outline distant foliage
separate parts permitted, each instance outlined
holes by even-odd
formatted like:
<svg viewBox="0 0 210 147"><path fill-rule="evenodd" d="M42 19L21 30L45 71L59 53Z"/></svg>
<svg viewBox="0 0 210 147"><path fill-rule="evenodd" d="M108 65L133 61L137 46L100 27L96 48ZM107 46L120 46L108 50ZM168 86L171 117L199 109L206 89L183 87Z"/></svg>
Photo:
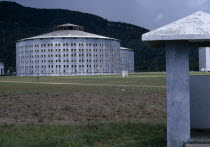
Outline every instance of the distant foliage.
<svg viewBox="0 0 210 147"><path fill-rule="evenodd" d="M89 14L74 11L57 9L39 9L24 7L14 2L0 2L0 59L6 63L6 69L10 69L11 71L15 71L16 61L16 49L15 44L17 40L38 35L52 31L52 28L57 25L69 23L80 25L85 27L85 31L109 37L116 38L121 40L121 45L125 47L131 48L135 50L135 67L136 71L161 71L165 70L165 49L149 49L141 40L141 35L149 31L147 29L139 27L134 25L118 22L111 22L107 20L97 16ZM192 70L198 70L198 56L197 49L192 49L190 55L191 56L190 61Z"/></svg>

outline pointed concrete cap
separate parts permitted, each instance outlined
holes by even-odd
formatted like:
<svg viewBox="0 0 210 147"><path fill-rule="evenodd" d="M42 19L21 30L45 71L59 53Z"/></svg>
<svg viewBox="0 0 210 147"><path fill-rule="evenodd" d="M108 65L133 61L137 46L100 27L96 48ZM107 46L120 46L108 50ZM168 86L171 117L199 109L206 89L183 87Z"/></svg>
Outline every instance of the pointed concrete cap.
<svg viewBox="0 0 210 147"><path fill-rule="evenodd" d="M210 46L210 14L200 11L197 12L180 20L179 20L162 27L144 34L143 33L142 40L150 47L164 47L166 41L178 41L176 40L184 41L188 41L190 45L201 47L202 46Z"/></svg>

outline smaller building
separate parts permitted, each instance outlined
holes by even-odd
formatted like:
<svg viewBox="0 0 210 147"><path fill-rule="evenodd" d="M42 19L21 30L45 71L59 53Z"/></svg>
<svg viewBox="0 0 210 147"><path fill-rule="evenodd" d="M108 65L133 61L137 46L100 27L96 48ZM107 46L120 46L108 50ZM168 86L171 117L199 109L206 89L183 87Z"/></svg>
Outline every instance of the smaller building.
<svg viewBox="0 0 210 147"><path fill-rule="evenodd" d="M4 63L2 62L0 62L0 75L4 75Z"/></svg>
<svg viewBox="0 0 210 147"><path fill-rule="evenodd" d="M120 48L121 64L121 70L123 71L134 72L134 50L123 47Z"/></svg>
<svg viewBox="0 0 210 147"><path fill-rule="evenodd" d="M199 70L202 71L210 71L210 47L203 47L199 48Z"/></svg>

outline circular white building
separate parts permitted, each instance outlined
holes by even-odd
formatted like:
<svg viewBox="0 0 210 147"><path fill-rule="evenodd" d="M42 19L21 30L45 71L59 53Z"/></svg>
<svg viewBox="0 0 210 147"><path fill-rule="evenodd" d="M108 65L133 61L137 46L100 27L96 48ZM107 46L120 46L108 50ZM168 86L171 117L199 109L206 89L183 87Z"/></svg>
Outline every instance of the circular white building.
<svg viewBox="0 0 210 147"><path fill-rule="evenodd" d="M121 68L120 49L120 41L116 39L93 34L85 32L83 27L75 25L69 24L66 24L55 27L54 31L49 33L33 37L20 40L16 43L16 68L17 76L52 76L85 75L103 75L118 74L122 72Z"/></svg>

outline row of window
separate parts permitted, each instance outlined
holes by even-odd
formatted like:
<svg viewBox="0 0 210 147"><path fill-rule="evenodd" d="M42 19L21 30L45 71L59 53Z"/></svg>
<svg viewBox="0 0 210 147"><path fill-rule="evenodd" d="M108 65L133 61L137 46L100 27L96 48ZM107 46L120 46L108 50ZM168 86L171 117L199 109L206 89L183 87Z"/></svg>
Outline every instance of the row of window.
<svg viewBox="0 0 210 147"><path fill-rule="evenodd" d="M27 63L25 64L30 63L46 63L47 61L47 60L37 60L33 61L20 61L17 63L22 64ZM104 60L93 60L89 59L89 61L87 58L86 62L93 62L91 61L96 62L104 62ZM112 60L105 60L105 63L111 62L111 63L115 64L116 62ZM61 63L61 60L55 60L56 64L57 62ZM48 62L49 63L53 63L53 60L48 60ZM66 62L69 62L69 60L63 60L64 64ZM70 61L73 63L78 61L72 60ZM79 62L84 62L84 60L79 60Z"/></svg>
<svg viewBox="0 0 210 147"><path fill-rule="evenodd" d="M46 51L51 52L53 52L53 49L43 49L41 50L33 50L35 51L31 50L21 51L17 51L17 53L23 53L21 54L26 53L31 53L36 52L34 53L44 52L48 52ZM102 52L117 52L117 50L110 49L112 50L105 49L86 49L86 51L87 53L88 51L91 52L93 50L95 52L99 52L97 51ZM69 52L67 51L75 52L78 50L76 49L63 49L64 52ZM61 49L55 49L56 52L61 52ZM85 50L85 49L79 49L80 52L84 52Z"/></svg>
<svg viewBox="0 0 210 147"><path fill-rule="evenodd" d="M91 46L98 47L96 46L105 47L114 47L114 45L110 44L98 44L84 43L56 43L54 44L38 44L30 45L22 46L18 46L17 49L22 48L26 48L41 47L50 47L57 46L55 47L66 46L83 46L81 47L86 46Z"/></svg>
<svg viewBox="0 0 210 147"><path fill-rule="evenodd" d="M18 67L23 69L26 68L24 69L33 68L46 68L46 67L50 68L54 68L54 65L50 65L46 66L47 65L44 65L40 66L24 66L26 67L22 66ZM96 67L94 68L99 67L103 67L103 65L92 65L94 66L90 65L86 65L86 67ZM63 65L64 68L66 68L70 67L70 65ZM61 65L55 65L56 68L59 68L57 67L61 68ZM85 65L78 65L78 67L85 67ZM71 65L71 67L75 67L76 69L77 65Z"/></svg>
<svg viewBox="0 0 210 147"><path fill-rule="evenodd" d="M110 71L108 70L102 71L96 70L92 71L92 70L81 71L73 70L69 72L70 71L63 70L63 72L60 70L55 70L57 71L52 70L48 72L50 72L51 73L46 73L46 71L41 71L41 74L49 75L54 74L62 74L75 73L79 73L77 72L82 73L80 72L84 73L82 72L90 73L94 73L92 72L97 73L95 72L100 73L98 72L103 73L111 73L109 72L113 73L117 73L116 72L115 70ZM25 70L24 72L19 72L16 74L25 75L29 75L33 74L38 75L40 74L39 70L31 71L33 70L29 71Z"/></svg>
<svg viewBox="0 0 210 147"><path fill-rule="evenodd" d="M47 55L36 55L32 56L34 55L26 56L19 56L19 59L27 59L38 58L42 57L40 58L53 57L54 57L52 53L50 56L50 53L47 57ZM94 54L93 53L93 57L117 57L117 56L113 54L109 55L108 54L104 55L105 54ZM63 54L63 56L60 54L55 54L55 57L69 57L69 54ZM85 57L84 56L84 54L77 54L71 54L71 57L77 57L77 56L78 55L78 57ZM92 54L86 54L86 57L91 57L92 55Z"/></svg>
<svg viewBox="0 0 210 147"><path fill-rule="evenodd" d="M105 60L99 59L101 60L93 59L86 59L86 62L93 62L91 61L96 62L105 62L103 61L110 62L116 62L113 60ZM39 63L39 61L43 63L46 63L47 60L34 60L35 63ZM29 60L31 61L20 61L17 63L33 63L33 61ZM81 61L81 59L77 61L81 62L85 62L85 61L83 58ZM55 62L61 62L61 60L55 60ZM63 60L63 62L69 62L69 60ZM53 63L53 60L49 60L47 61ZM71 62L78 62L75 60L71 60Z"/></svg>

